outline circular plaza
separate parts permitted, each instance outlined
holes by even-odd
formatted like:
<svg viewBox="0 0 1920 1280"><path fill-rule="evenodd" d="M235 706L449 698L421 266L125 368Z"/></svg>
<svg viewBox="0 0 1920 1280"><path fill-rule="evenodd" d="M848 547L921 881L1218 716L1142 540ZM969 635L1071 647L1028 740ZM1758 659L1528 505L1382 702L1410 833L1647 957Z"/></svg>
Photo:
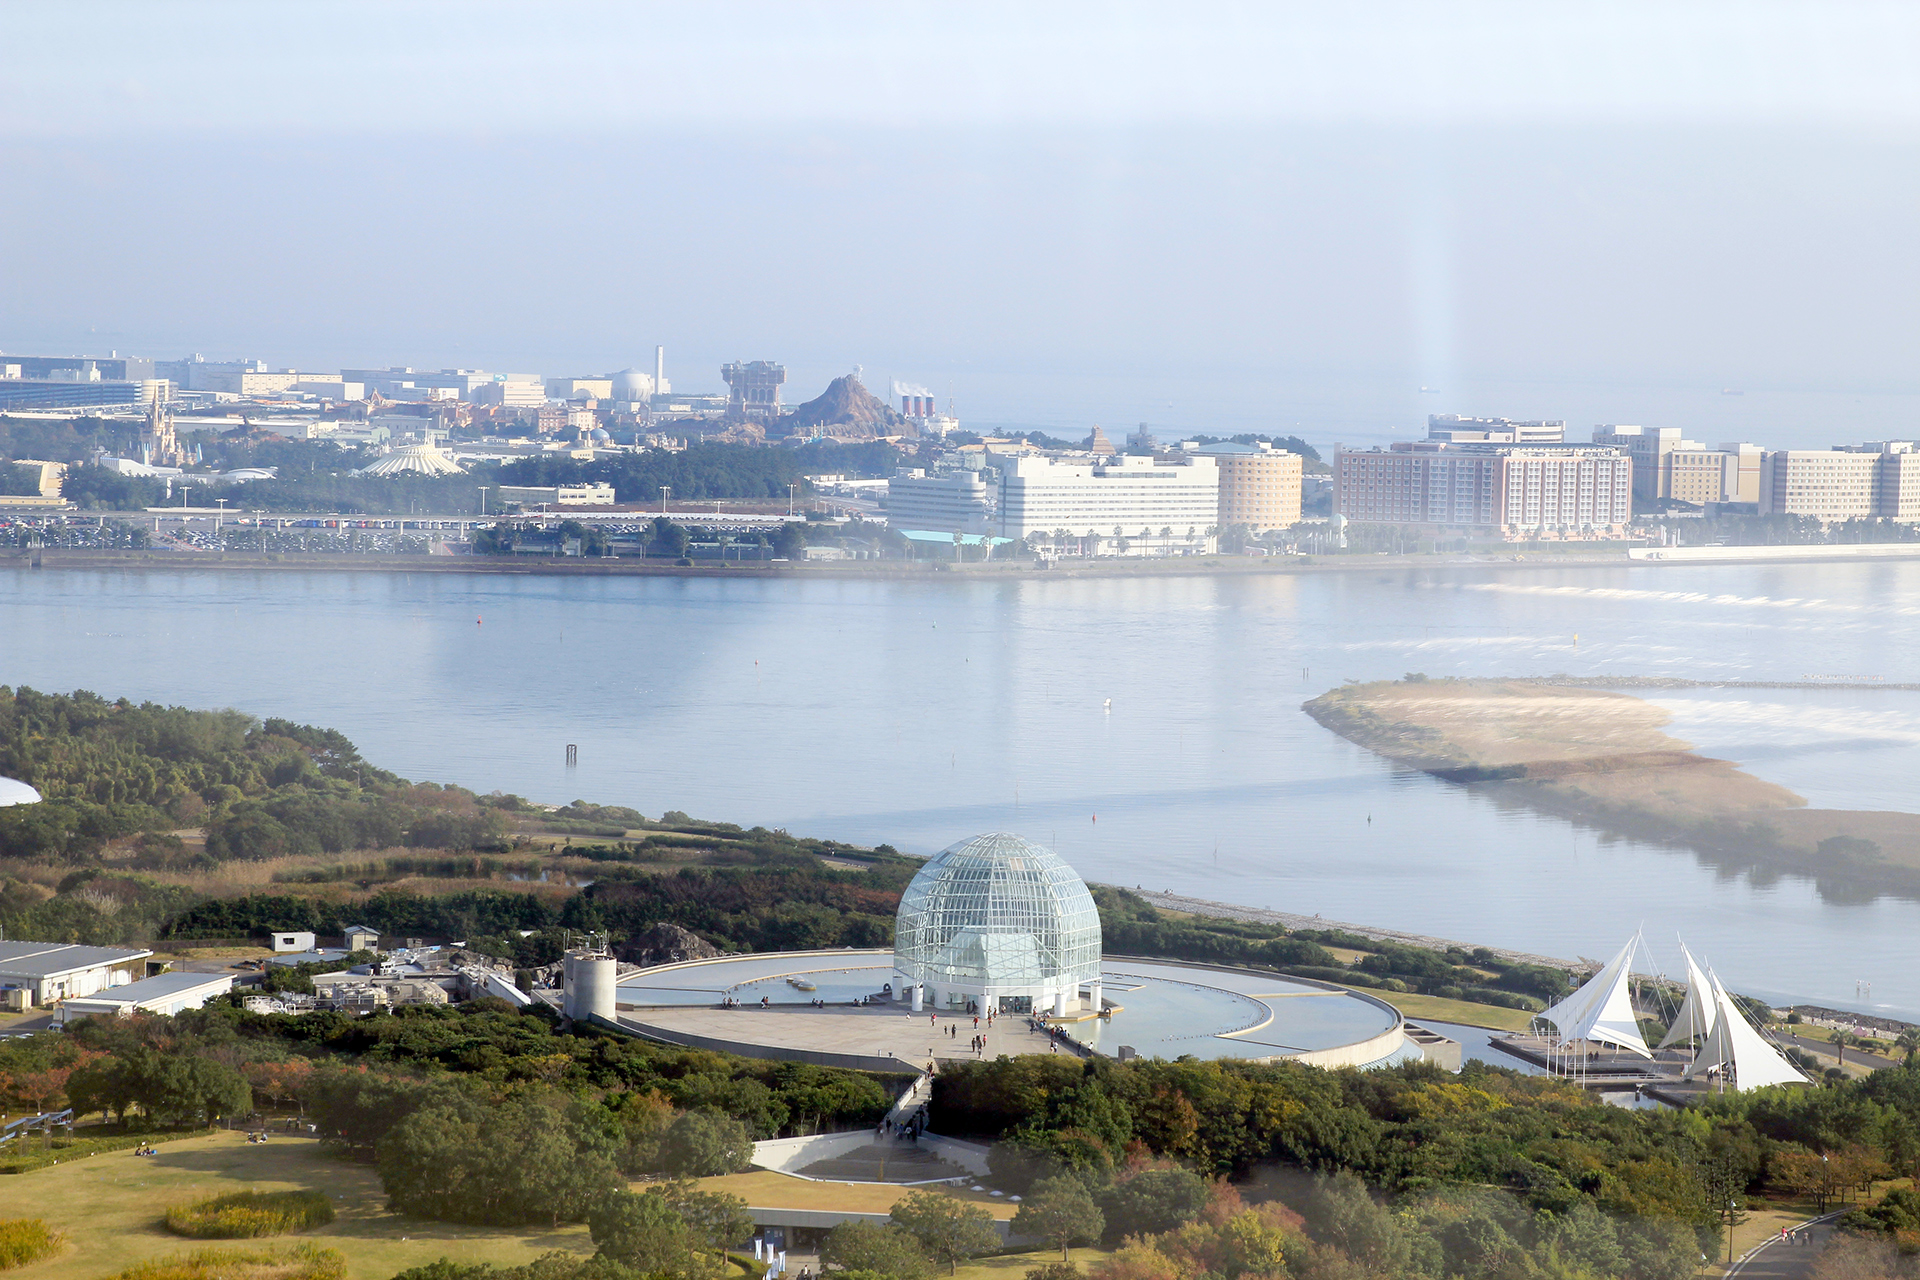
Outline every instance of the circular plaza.
<svg viewBox="0 0 1920 1280"><path fill-rule="evenodd" d="M620 978L614 994L616 1019L626 1029L654 1039L752 1056L879 1070L924 1070L930 1061L977 1060L1018 1053L1297 1060L1327 1067L1384 1065L1420 1056L1395 1009L1376 998L1313 981L1201 964L1103 955L1098 914L1082 879L1054 853L1019 837L998 832L961 841L931 858L903 893L893 949L738 954L648 968Z"/></svg>

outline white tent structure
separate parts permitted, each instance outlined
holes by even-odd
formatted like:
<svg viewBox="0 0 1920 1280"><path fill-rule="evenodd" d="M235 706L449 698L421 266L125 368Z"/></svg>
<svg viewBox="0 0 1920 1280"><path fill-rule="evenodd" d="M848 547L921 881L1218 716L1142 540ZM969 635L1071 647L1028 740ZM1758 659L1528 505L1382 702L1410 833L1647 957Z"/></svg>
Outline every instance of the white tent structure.
<svg viewBox="0 0 1920 1280"><path fill-rule="evenodd" d="M1561 1045L1607 1045L1650 1059L1653 1055L1644 1042L1631 1001L1631 959L1641 940L1637 933L1618 954L1575 992L1535 1017L1553 1026Z"/></svg>
<svg viewBox="0 0 1920 1280"><path fill-rule="evenodd" d="M1683 943L1681 947L1687 973L1687 992L1682 1006L1666 1035L1656 1047L1660 1050L1687 1043L1704 1043L1713 1032L1716 1021L1716 1004L1712 985Z"/></svg>
<svg viewBox="0 0 1920 1280"><path fill-rule="evenodd" d="M1809 1083L1808 1079L1753 1027L1739 1007L1730 999L1715 975L1709 974L1709 981L1715 1005L1714 1027L1683 1075L1687 1080L1708 1071L1718 1071L1733 1090L1754 1089L1774 1084Z"/></svg>
<svg viewBox="0 0 1920 1280"><path fill-rule="evenodd" d="M0 806L7 806L37 803L43 798L37 790L25 782L6 777L0 777Z"/></svg>

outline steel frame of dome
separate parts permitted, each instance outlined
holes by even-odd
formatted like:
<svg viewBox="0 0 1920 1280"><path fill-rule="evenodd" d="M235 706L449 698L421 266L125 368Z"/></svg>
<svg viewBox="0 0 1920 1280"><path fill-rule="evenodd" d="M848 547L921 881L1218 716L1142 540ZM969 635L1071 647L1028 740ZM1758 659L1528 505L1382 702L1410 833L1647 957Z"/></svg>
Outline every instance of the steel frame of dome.
<svg viewBox="0 0 1920 1280"><path fill-rule="evenodd" d="M1101 931L1097 909L1081 877L1052 851L1009 833L989 833L963 840L934 856L915 876L903 894L896 921L895 960L897 998L909 1000L916 1011L929 1001L935 1008L1066 1013L1101 1009Z"/></svg>

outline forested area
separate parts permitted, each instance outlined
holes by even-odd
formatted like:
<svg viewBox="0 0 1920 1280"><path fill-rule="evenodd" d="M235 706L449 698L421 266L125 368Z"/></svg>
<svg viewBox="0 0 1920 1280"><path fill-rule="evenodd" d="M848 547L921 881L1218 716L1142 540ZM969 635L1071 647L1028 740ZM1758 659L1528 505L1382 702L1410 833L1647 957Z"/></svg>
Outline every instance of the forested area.
<svg viewBox="0 0 1920 1280"><path fill-rule="evenodd" d="M594 481L612 484L621 503L658 502L661 486L670 487L673 500L752 499L786 501L789 483L802 484L806 474L843 474L871 477L890 476L902 455L896 447L882 442L847 444L818 441L795 447L769 447L697 442L681 451L651 450L641 453L626 453L585 461L559 455L543 455L510 462L499 470L499 484L546 486Z"/></svg>

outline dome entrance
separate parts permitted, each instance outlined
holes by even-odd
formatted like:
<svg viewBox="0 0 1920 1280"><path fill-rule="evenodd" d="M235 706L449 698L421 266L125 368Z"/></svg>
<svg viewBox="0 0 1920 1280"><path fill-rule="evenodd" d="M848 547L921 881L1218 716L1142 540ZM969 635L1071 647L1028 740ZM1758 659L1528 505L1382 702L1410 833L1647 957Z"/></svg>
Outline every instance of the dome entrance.
<svg viewBox="0 0 1920 1280"><path fill-rule="evenodd" d="M1101 934L1096 906L1080 876L1052 851L1010 833L990 833L959 842L931 858L905 890L896 920L895 964L901 996L949 1010L1074 1013L1099 1011Z"/></svg>

